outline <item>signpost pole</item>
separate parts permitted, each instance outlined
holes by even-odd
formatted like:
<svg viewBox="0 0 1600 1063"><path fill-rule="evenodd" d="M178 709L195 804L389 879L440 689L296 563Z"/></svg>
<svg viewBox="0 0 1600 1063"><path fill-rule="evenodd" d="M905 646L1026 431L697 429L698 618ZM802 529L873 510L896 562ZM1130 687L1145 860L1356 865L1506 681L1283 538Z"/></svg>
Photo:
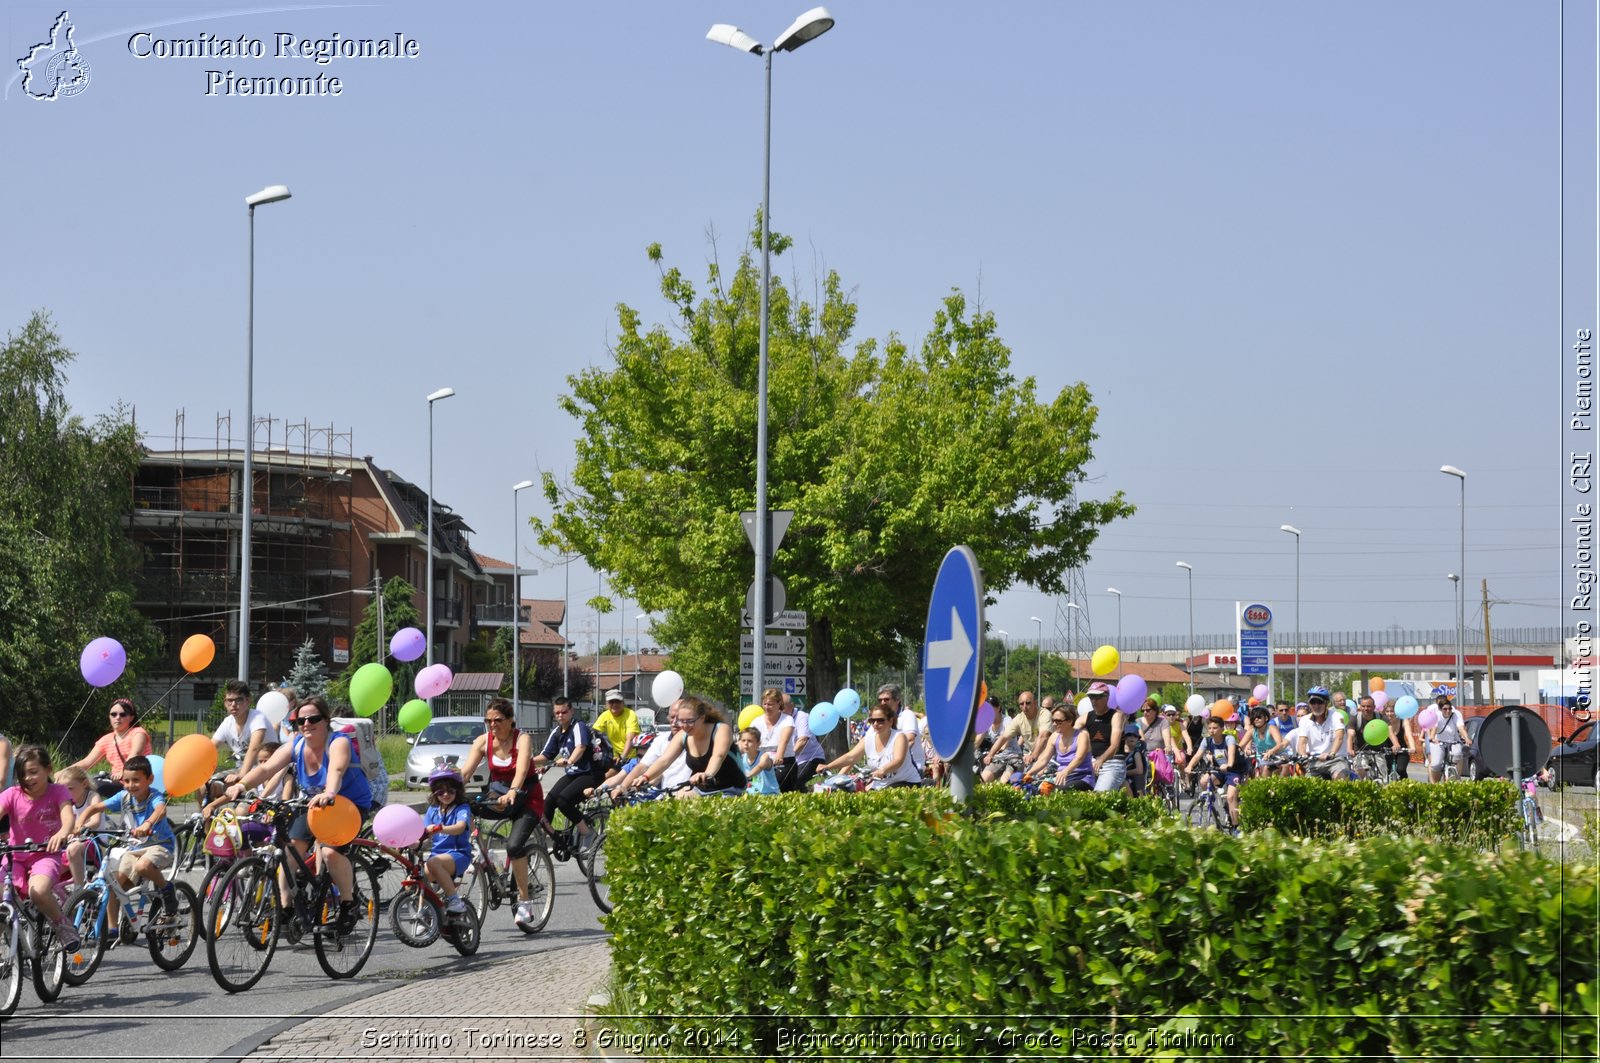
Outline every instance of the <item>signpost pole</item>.
<svg viewBox="0 0 1600 1063"><path fill-rule="evenodd" d="M983 585L975 554L966 546L954 546L948 551L940 565L930 597L923 650L923 682L929 734L935 753L949 766L952 798L963 806L970 798L975 778L971 755L974 740L973 729L981 686L985 625L983 617Z"/></svg>

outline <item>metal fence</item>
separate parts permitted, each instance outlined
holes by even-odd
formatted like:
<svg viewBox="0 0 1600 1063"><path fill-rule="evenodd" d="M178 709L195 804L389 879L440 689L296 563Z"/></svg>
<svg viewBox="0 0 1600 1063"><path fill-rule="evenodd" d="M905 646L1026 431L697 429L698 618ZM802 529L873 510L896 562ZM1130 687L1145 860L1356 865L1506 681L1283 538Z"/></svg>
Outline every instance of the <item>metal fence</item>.
<svg viewBox="0 0 1600 1063"><path fill-rule="evenodd" d="M1304 652L1417 652L1426 648L1453 654L1457 641L1455 629L1394 629L1370 631L1304 631L1296 639L1294 631L1279 628L1274 633L1274 642L1278 651L1291 650L1298 644ZM1187 653L1191 646L1197 654L1232 648L1238 642L1236 633L1196 633L1192 642L1187 634L1124 636L1118 649L1123 653L1156 652ZM1550 652L1565 641L1570 632L1555 626L1496 629L1492 632L1495 649L1511 653L1525 647L1531 652ZM1482 653L1485 642L1483 630L1468 628L1463 632L1462 641L1468 653ZM1052 652L1067 652L1066 640L1046 640L1046 650ZM1074 648L1081 655L1084 651L1081 645Z"/></svg>

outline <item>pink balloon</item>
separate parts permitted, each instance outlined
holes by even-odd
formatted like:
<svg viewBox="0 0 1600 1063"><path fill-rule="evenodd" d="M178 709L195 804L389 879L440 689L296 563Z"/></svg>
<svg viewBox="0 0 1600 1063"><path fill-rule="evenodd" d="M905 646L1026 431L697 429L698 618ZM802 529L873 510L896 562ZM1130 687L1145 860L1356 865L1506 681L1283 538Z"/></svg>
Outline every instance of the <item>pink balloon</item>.
<svg viewBox="0 0 1600 1063"><path fill-rule="evenodd" d="M398 661L409 662L420 658L426 653L426 639L422 632L414 627L405 627L396 632L390 643L390 652Z"/></svg>
<svg viewBox="0 0 1600 1063"><path fill-rule="evenodd" d="M1376 707L1381 711L1388 704L1389 696L1386 690L1378 690L1371 693Z"/></svg>
<svg viewBox="0 0 1600 1063"><path fill-rule="evenodd" d="M1416 718L1418 727L1425 730L1437 726L1440 721L1440 715L1435 706L1428 706L1419 713Z"/></svg>
<svg viewBox="0 0 1600 1063"><path fill-rule="evenodd" d="M447 665L440 663L425 668L418 672L414 681L414 688L418 698L429 699L440 696L449 690L454 677Z"/></svg>
<svg viewBox="0 0 1600 1063"><path fill-rule="evenodd" d="M974 734L980 734L989 730L995 722L995 710L993 705L986 701L979 706L977 711L974 728Z"/></svg>
<svg viewBox="0 0 1600 1063"><path fill-rule="evenodd" d="M392 848L407 848L417 843L422 836L424 828L423 818L413 807L402 804L389 804L378 811L373 820L373 836L381 843Z"/></svg>
<svg viewBox="0 0 1600 1063"><path fill-rule="evenodd" d="M1148 686L1145 680L1138 676L1129 674L1122 677L1115 689L1115 707L1126 714L1131 715L1139 711L1148 696Z"/></svg>
<svg viewBox="0 0 1600 1063"><path fill-rule="evenodd" d="M1268 700L1270 693L1269 689L1266 684L1257 684L1252 691L1253 696L1259 701L1264 702Z"/></svg>
<svg viewBox="0 0 1600 1063"><path fill-rule="evenodd" d="M108 686L121 676L126 666L126 652L117 640L107 637L101 637L90 642L84 649L80 657L80 670L86 682L97 688Z"/></svg>

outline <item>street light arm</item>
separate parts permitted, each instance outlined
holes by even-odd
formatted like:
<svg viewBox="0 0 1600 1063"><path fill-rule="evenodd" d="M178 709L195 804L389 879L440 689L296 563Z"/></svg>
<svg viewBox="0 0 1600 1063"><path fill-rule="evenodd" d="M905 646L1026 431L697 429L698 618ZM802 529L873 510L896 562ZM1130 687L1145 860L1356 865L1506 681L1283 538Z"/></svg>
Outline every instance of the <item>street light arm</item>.
<svg viewBox="0 0 1600 1063"><path fill-rule="evenodd" d="M764 54L764 48L759 42L731 24L714 24L705 36L708 40L759 56Z"/></svg>
<svg viewBox="0 0 1600 1063"><path fill-rule="evenodd" d="M436 401L446 399L455 395L454 389L450 387L446 387L437 390L427 395L425 400L430 404Z"/></svg>

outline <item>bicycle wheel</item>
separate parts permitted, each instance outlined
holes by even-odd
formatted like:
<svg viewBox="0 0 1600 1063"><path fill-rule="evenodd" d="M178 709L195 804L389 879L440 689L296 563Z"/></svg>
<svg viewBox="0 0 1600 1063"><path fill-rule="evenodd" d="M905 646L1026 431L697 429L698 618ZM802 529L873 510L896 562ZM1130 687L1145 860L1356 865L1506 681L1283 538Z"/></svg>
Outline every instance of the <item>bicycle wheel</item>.
<svg viewBox="0 0 1600 1063"><path fill-rule="evenodd" d="M469 905L465 911L456 915L445 915L445 928L449 931L448 938L453 947L463 956L470 956L478 951L481 935L481 921L476 910Z"/></svg>
<svg viewBox="0 0 1600 1063"><path fill-rule="evenodd" d="M315 928L314 945L319 964L330 978L341 979L352 977L360 971L371 954L376 938L380 892L375 870L363 859L354 856L350 860L355 892L355 925L347 931L340 932L339 925L340 906L327 896L333 892L330 883L321 906L322 924Z"/></svg>
<svg viewBox="0 0 1600 1063"><path fill-rule="evenodd" d="M1185 820L1190 827L1198 828L1206 825L1208 813L1208 806L1205 793L1201 793L1192 798L1185 815Z"/></svg>
<svg viewBox="0 0 1600 1063"><path fill-rule="evenodd" d="M206 935L208 963L216 982L230 993L249 990L267 970L278 944L280 921L275 866L261 857L248 857L233 863L215 887L204 914L209 931Z"/></svg>
<svg viewBox="0 0 1600 1063"><path fill-rule="evenodd" d="M609 914L613 910L609 897L609 885L606 876L606 860L603 837L589 851L587 875L589 890L594 901L603 914Z"/></svg>
<svg viewBox="0 0 1600 1063"><path fill-rule="evenodd" d="M485 865L483 851L475 846L471 853L471 859L459 882L459 892L468 905L473 908L480 923L486 917L490 908L498 906L492 885L493 874L492 865Z"/></svg>
<svg viewBox="0 0 1600 1063"><path fill-rule="evenodd" d="M440 936L440 923L437 909L423 895L419 885L403 886L389 903L389 918L391 927L400 941L410 947L421 948L429 946Z"/></svg>
<svg viewBox="0 0 1600 1063"><path fill-rule="evenodd" d="M176 911L168 915L163 908L152 921L148 944L152 958L159 968L169 971L177 970L187 962L201 937L201 907L194 889L185 882L173 880L172 885L178 902ZM163 902L158 898L151 903L159 905Z"/></svg>
<svg viewBox="0 0 1600 1063"><path fill-rule="evenodd" d="M80 937L80 947L68 955L64 979L67 985L76 987L86 983L99 967L105 953L107 941L101 931L103 925L102 908L104 895L101 890L86 886L75 890L68 898L63 909L65 918L74 926Z"/></svg>
<svg viewBox="0 0 1600 1063"><path fill-rule="evenodd" d="M21 933L17 915L12 909L0 917L0 965L0 1018L11 1015L19 1002L22 984Z"/></svg>
<svg viewBox="0 0 1600 1063"><path fill-rule="evenodd" d="M527 899L531 909L531 918L518 927L526 934L530 935L541 931L547 924L552 914L555 896L554 865L550 852L543 838L535 838L528 854Z"/></svg>
<svg viewBox="0 0 1600 1063"><path fill-rule="evenodd" d="M1522 830L1522 840L1525 847L1530 850L1537 848L1538 840L1538 815L1532 801L1525 799L1521 807L1521 812L1523 821Z"/></svg>
<svg viewBox="0 0 1600 1063"><path fill-rule="evenodd" d="M42 1002L49 1003L55 1001L59 996L63 987L66 957L55 927L42 917L38 917L33 929L35 949L32 961L33 980L37 995Z"/></svg>
<svg viewBox="0 0 1600 1063"><path fill-rule="evenodd" d="M573 855L580 871L586 877L589 873L590 855L600 850L603 845L610 814L606 809L592 814L588 819L590 830L586 833L574 833Z"/></svg>
<svg viewBox="0 0 1600 1063"><path fill-rule="evenodd" d="M223 876L232 865L231 860L213 860L206 871L196 892L201 914L199 925L202 940L210 937L212 923L212 902L221 896L219 886ZM231 913L222 912L218 921L225 922L231 917ZM229 901L233 895L228 894Z"/></svg>

